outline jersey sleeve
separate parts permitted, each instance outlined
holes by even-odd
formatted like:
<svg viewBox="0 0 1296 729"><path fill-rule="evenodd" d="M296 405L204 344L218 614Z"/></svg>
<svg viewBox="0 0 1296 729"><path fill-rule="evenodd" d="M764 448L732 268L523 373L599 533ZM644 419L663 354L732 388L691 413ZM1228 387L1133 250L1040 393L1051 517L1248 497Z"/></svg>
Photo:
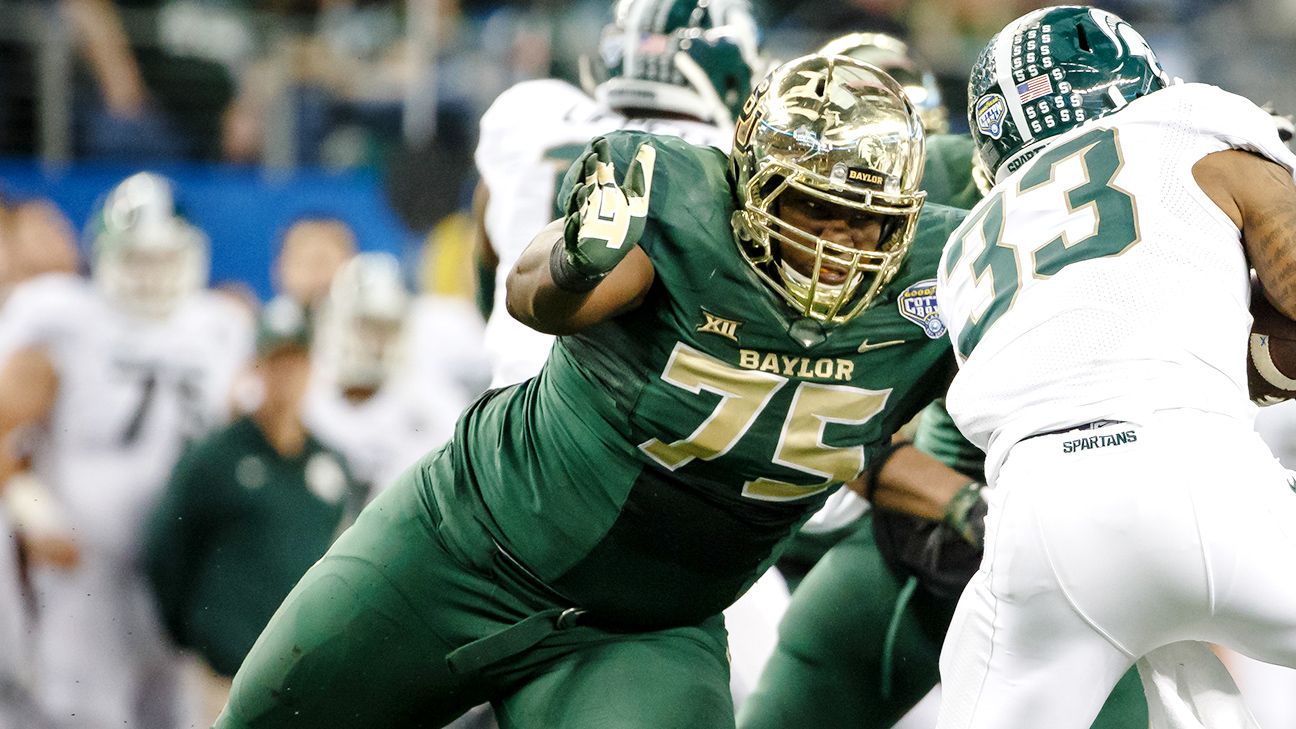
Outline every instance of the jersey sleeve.
<svg viewBox="0 0 1296 729"><path fill-rule="evenodd" d="M973 479L984 480L984 453L964 437L957 427L946 409L943 397L929 405L922 413L914 439L914 446L950 467Z"/></svg>
<svg viewBox="0 0 1296 729"><path fill-rule="evenodd" d="M501 93L482 116L478 144L473 157L482 179L489 188L500 187L494 182L504 175L513 174L518 163L532 161L543 154L536 140L548 138L541 128L561 126L564 122L558 113L581 104L593 104L591 100L571 84L553 78L519 83Z"/></svg>
<svg viewBox="0 0 1296 729"><path fill-rule="evenodd" d="M1296 155L1279 139L1277 127L1271 114L1246 98L1206 84L1186 84L1153 94L1150 98L1173 91L1190 99L1192 111L1189 115L1201 133L1217 136L1231 148L1256 152L1296 173Z"/></svg>

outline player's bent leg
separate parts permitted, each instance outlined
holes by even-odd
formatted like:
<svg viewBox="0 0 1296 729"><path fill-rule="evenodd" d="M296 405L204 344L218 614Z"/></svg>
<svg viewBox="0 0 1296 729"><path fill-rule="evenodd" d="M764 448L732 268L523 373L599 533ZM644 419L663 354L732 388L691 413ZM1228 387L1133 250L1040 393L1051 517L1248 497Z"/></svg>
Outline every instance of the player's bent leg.
<svg viewBox="0 0 1296 729"><path fill-rule="evenodd" d="M581 644L572 646L553 645L549 647L568 654L544 667L526 685L495 704L501 729L732 729L734 722L722 619L718 616L700 626L633 634L604 633L595 638L573 631L572 639Z"/></svg>
<svg viewBox="0 0 1296 729"><path fill-rule="evenodd" d="M217 729L324 726L354 729L394 726L438 727L472 706L473 699L452 702L453 682L441 660L450 647L435 639L384 576L369 563L347 557L327 557L311 569L286 600L259 639L235 678L227 707L216 724Z"/></svg>
<svg viewBox="0 0 1296 729"><path fill-rule="evenodd" d="M1194 484L1194 499L1203 513L1199 517L1203 543L1211 564L1213 584L1229 586L1214 593L1213 630L1207 639L1234 648L1243 654L1268 663L1296 669L1296 579L1292 576L1291 557L1296 551L1296 473L1282 468L1252 434L1240 434L1230 448L1235 457L1230 470L1231 482Z"/></svg>
<svg viewBox="0 0 1296 729"><path fill-rule="evenodd" d="M439 727L488 697L491 688L479 678L458 677L447 667L446 656L452 649L525 618L529 611L488 576L463 567L443 546L419 498L416 469L410 471L382 494L295 587L269 623L235 677L227 707L215 725L220 729L258 729L272 727L328 727L332 729L375 729L391 727Z"/></svg>
<svg viewBox="0 0 1296 729"><path fill-rule="evenodd" d="M1033 446L1023 454L1016 450L1001 472L998 485L987 495L990 501L985 558L980 569L962 593L941 654L942 698L938 729L1000 729L1004 727L1046 726L1052 729L1083 729L1091 726L1114 687L1133 664L1133 654L1116 646L1074 602L1074 595L1059 583L1059 562L1084 556L1060 541L1058 522L1079 508L1057 497L1080 491L1071 482L1060 483L1063 478L1094 479L1094 474L1051 474L1039 468L1030 454L1044 450Z"/></svg>
<svg viewBox="0 0 1296 729"><path fill-rule="evenodd" d="M921 591L909 591L884 562L874 543L871 527L866 524L831 549L798 587L780 629L780 642L763 675L757 689L740 711L739 724L743 729L785 729L810 726L882 729L892 726L937 683L939 650L954 604Z"/></svg>

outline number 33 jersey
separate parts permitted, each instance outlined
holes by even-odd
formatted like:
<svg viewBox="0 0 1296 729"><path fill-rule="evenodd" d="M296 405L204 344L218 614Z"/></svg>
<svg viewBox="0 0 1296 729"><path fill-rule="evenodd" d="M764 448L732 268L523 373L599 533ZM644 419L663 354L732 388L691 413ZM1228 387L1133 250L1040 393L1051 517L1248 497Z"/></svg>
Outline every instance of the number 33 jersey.
<svg viewBox="0 0 1296 729"><path fill-rule="evenodd" d="M992 480L1009 447L1029 435L1103 419L1132 419L1155 410L1187 407L1244 418L1253 416L1245 382L1245 351L1250 321L1248 268L1237 227L1202 191L1193 178L1192 166L1208 154L1234 148L1253 151L1292 169L1296 159L1279 139L1270 116L1249 101L1211 86L1185 83L1137 99L1119 111L1068 132L993 189L948 242L939 267L939 303L961 367L947 398L948 410L966 437L987 451L987 474Z"/></svg>
<svg viewBox="0 0 1296 729"><path fill-rule="evenodd" d="M675 138L619 131L608 136L619 176L644 141L658 148L648 218L640 244L655 268L655 279L642 305L605 323L559 340L540 376L482 399L467 411L458 428L456 490L440 480L430 486L453 533L470 520L538 577L574 602L612 619L640 625L691 623L714 614L737 598L779 544L842 482L855 478L891 434L942 391L953 369L952 357L934 306L934 269L941 245L965 213L934 205L925 208L911 256L878 302L854 320L831 328L795 316L739 255L729 223L734 207L725 153ZM569 173L563 188L568 192L579 175Z"/></svg>
<svg viewBox="0 0 1296 729"><path fill-rule="evenodd" d="M166 481L183 445L226 418L232 381L249 357L251 342L250 318L233 304L204 291L187 299L167 320L153 321L131 318L109 305L92 283L77 277L52 273L19 286L0 310L0 362L19 349L39 348L49 357L59 381L53 411L32 446L33 468L57 498L80 542L118 555L133 548L142 518Z"/></svg>

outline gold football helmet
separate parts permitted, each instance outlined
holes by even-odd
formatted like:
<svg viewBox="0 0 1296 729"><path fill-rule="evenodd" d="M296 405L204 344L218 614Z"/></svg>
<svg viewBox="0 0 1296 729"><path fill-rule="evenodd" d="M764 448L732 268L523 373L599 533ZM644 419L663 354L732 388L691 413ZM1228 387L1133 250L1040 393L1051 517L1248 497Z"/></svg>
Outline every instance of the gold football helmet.
<svg viewBox="0 0 1296 729"><path fill-rule="evenodd" d="M923 169L925 136L917 111L897 82L878 68L848 57L813 54L784 63L765 78L748 100L736 125L732 162L739 204L732 221L739 249L758 275L802 315L834 324L847 321L866 309L898 270L910 246L925 195L919 188ZM780 218L780 196L793 191L811 199L843 220L869 215L883 221L881 237L874 249L863 250L826 239ZM830 269L846 274L830 285L819 275L800 273L780 257L787 248L799 249L799 257L812 259L814 273Z"/></svg>

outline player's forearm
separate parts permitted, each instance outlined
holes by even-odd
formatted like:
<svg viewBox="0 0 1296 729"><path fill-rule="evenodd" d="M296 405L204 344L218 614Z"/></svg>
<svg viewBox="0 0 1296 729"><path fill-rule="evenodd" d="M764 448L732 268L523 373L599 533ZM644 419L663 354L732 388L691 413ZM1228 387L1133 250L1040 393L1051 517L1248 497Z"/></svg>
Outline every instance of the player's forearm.
<svg viewBox="0 0 1296 729"><path fill-rule="evenodd" d="M953 495L969 482L969 478L911 445L898 449L885 463L877 476L872 502L875 506L940 521L945 515L947 505ZM863 479L850 484L851 488L862 493L863 483Z"/></svg>
<svg viewBox="0 0 1296 729"><path fill-rule="evenodd" d="M563 289L554 281L550 268L552 251L556 245L561 245L563 234L562 220L550 224L541 231L523 253L508 276L506 301L509 313L519 321L538 331L556 335L569 334L580 330L579 313L583 304L591 297L592 291L577 292Z"/></svg>
<svg viewBox="0 0 1296 729"><path fill-rule="evenodd" d="M509 313L523 323L541 332L558 335L575 333L637 307L647 294L655 278L654 266L642 249L636 246L591 290L584 292L560 284L554 273L554 252L563 245L563 220L552 222L538 234L511 271L507 281L507 302Z"/></svg>
<svg viewBox="0 0 1296 729"><path fill-rule="evenodd" d="M1262 188L1264 193L1248 189L1248 195L1241 200L1243 239L1262 287L1271 304L1289 318L1296 318L1296 190L1289 172L1275 163L1253 163L1252 167L1259 167L1251 176L1256 186Z"/></svg>

